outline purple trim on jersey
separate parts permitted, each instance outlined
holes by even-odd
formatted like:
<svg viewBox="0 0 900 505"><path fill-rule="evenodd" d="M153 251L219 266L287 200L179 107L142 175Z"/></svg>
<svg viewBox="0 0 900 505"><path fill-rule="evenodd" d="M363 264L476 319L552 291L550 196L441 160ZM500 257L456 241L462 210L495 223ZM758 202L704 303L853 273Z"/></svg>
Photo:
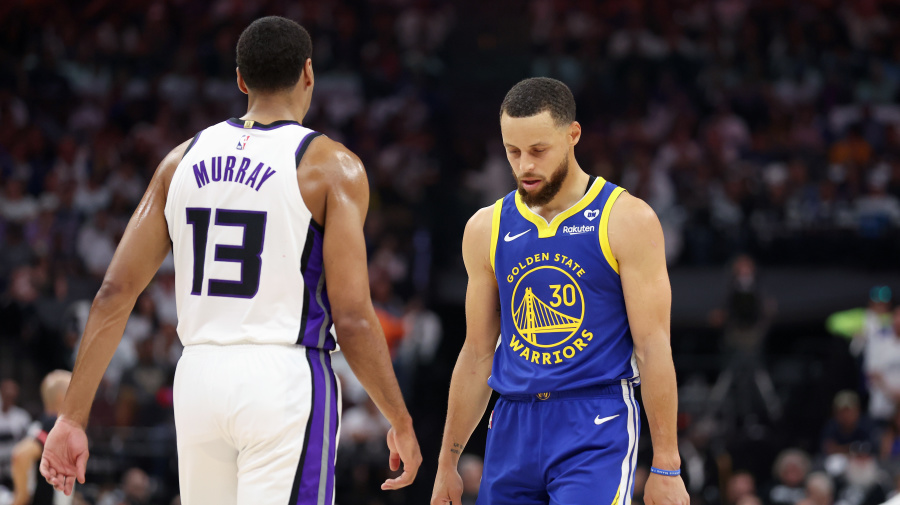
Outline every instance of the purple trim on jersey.
<svg viewBox="0 0 900 505"><path fill-rule="evenodd" d="M190 150L196 143L204 130L202 130L196 134L191 141L185 150L183 154L182 159L183 160L186 155Z"/></svg>
<svg viewBox="0 0 900 505"><path fill-rule="evenodd" d="M308 311L304 327L304 333L301 337L299 343L307 347L333 350L337 347L335 341L330 331L332 326L331 307L323 277L323 232L311 223L307 232L313 236L311 249L305 270L301 271L304 281L304 287L307 291L308 297Z"/></svg>
<svg viewBox="0 0 900 505"><path fill-rule="evenodd" d="M301 141L295 153L295 165L298 167L309 146L314 139L318 137L324 135L319 132L310 131Z"/></svg>
<svg viewBox="0 0 900 505"><path fill-rule="evenodd" d="M253 126L248 129L262 130L268 131L291 125L301 126L300 123L292 120L279 120L268 124L265 124L254 121ZM242 129L247 129L244 126L245 121L238 118L231 118L226 121L226 123L234 127Z"/></svg>
<svg viewBox="0 0 900 505"><path fill-rule="evenodd" d="M336 444L338 409L337 399L338 395L330 354L319 349L307 349L307 355L310 366L314 395L311 416L309 420L309 432L304 451L296 502L290 505L329 504L333 502L334 480L334 461ZM326 408L328 415L328 422L326 427Z"/></svg>

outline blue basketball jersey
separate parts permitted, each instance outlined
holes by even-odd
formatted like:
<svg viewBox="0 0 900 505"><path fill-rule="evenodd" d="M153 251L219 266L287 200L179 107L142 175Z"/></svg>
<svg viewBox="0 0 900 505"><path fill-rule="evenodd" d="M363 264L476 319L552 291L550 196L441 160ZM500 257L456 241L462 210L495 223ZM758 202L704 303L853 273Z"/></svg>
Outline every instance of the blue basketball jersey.
<svg viewBox="0 0 900 505"><path fill-rule="evenodd" d="M491 262L499 287L501 319L501 341L494 357L489 385L501 394L535 394L543 392L562 391L618 382L624 379L637 385L639 379L617 262L610 249L607 231L611 207L623 190L602 178L596 178L580 201L554 218L550 223L527 207L515 190L496 202L493 213L491 247Z"/></svg>

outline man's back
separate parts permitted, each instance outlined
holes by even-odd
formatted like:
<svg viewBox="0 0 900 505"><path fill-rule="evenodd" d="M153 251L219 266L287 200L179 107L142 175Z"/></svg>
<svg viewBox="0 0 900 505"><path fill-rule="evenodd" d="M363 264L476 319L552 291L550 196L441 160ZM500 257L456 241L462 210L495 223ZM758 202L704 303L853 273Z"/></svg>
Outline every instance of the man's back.
<svg viewBox="0 0 900 505"><path fill-rule="evenodd" d="M336 346L329 332L331 325L330 306L324 286L322 248L324 223L317 223L304 202L297 181L297 167L313 139L321 135L292 121L280 121L270 124L231 119L205 129L195 137L172 176L166 201L165 213L175 258L177 303L179 316L178 333L184 345L250 343L301 344L332 350Z"/></svg>

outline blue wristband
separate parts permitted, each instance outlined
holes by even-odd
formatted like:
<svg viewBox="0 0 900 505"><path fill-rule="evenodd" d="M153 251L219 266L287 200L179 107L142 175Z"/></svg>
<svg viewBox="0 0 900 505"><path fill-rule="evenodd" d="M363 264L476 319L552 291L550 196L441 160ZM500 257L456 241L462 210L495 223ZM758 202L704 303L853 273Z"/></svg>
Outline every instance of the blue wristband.
<svg viewBox="0 0 900 505"><path fill-rule="evenodd" d="M669 476L672 477L676 476L680 476L681 472L681 469L673 470L665 470L654 467L651 466L650 470L652 474L653 473L665 476Z"/></svg>

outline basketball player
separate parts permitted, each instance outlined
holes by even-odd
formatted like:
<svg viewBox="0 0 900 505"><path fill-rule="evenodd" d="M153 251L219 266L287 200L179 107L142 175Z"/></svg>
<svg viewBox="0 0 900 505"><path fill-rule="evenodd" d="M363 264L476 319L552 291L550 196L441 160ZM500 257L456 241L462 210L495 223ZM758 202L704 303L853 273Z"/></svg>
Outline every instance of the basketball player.
<svg viewBox="0 0 900 505"><path fill-rule="evenodd" d="M54 424L71 378L71 373L64 370L55 370L47 375L42 381L40 389L44 410L36 430L32 431L14 447L12 456L13 500L12 505L57 505L73 503L71 497L63 496L44 479L37 478L32 490L29 485L33 471L37 469L48 433Z"/></svg>
<svg viewBox="0 0 900 505"><path fill-rule="evenodd" d="M412 483L422 459L411 421L400 392L369 293L363 226L368 204L368 186L362 162L344 146L300 125L310 105L314 81L309 34L298 24L280 17L265 17L254 22L242 33L237 46L237 84L250 97L247 114L209 127L172 151L161 163L126 230L92 306L69 389L56 424L47 440L40 471L54 486L71 494L74 478L83 483L88 450L84 431L95 391L121 337L129 312L171 248L174 252L179 335L186 348L175 373L174 398L181 498L184 505L221 504L333 504L335 456L341 397L330 356L337 344L331 332L333 322L348 363L392 427L387 435L392 470L404 463L404 473L383 483L382 489L397 489Z"/></svg>
<svg viewBox="0 0 900 505"><path fill-rule="evenodd" d="M484 471L478 497L478 504L630 504L640 421L634 388L643 380L643 395L653 442L653 473L646 484L644 500L647 505L687 505L689 499L679 473L680 462L676 437L676 382L669 341L670 293L660 223L650 207L604 179L587 175L575 160L574 149L581 136L573 95L563 83L546 77L522 80L509 91L502 104L500 119L503 142L519 188L470 219L463 237L463 256L469 277L466 303L467 335L452 377L448 412L432 504L460 503L462 485L456 464L494 389L501 394L489 421Z"/></svg>

